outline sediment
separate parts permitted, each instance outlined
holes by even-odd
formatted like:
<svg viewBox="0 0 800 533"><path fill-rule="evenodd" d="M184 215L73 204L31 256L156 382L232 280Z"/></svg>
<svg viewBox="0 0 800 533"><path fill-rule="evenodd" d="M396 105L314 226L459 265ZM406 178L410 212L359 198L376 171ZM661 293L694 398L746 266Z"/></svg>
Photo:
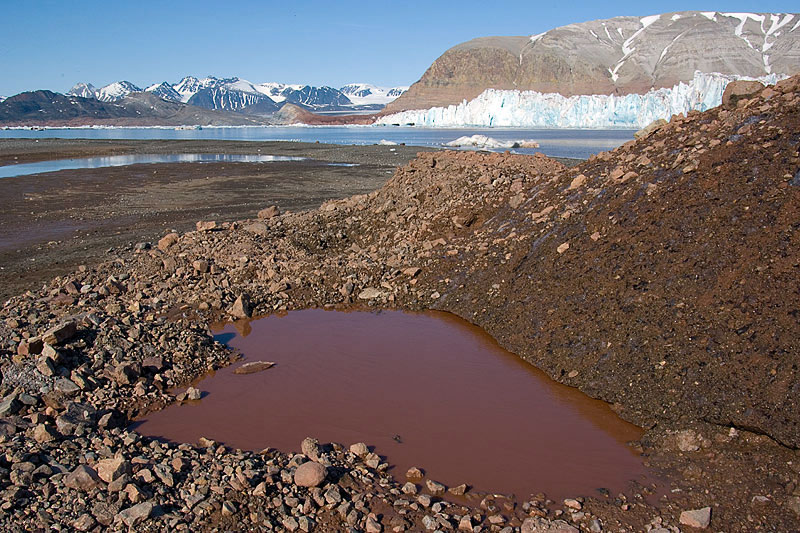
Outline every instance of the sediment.
<svg viewBox="0 0 800 533"><path fill-rule="evenodd" d="M52 280L45 288L11 298L0 312L3 361L0 524L13 531L55 524L84 530L133 527L137 530L190 529L361 531L444 530L477 526L482 531L573 531L672 530L710 518L712 528L726 531L795 530L800 524L798 338L798 214L800 199L800 78L793 78L726 106L673 119L638 139L570 169L543 156L454 152L420 154L377 192L324 203L318 210L287 214L265 211L262 218L232 222L199 221L195 232L173 233L108 261ZM299 454L229 450L212 441L194 445L151 442L126 429L129 419L177 400L174 391L232 356L208 334L206 321L223 316L242 318L286 309L355 307L448 310L482 327L506 347L561 381L609 402L621 416L648 429L637 449L665 481L658 487L632 487L628 494L597 494L549 504L545 494L522 503L484 496L459 504L437 501L442 490L434 483L410 487L388 475L381 459L340 445L302 446ZM323 463L326 477L311 488L293 479L300 462Z"/></svg>

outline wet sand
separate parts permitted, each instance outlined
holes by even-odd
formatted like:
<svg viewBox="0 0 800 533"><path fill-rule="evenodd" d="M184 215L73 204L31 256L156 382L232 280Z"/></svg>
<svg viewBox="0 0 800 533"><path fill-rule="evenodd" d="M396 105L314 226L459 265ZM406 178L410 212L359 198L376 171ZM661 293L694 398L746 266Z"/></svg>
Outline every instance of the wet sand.
<svg viewBox="0 0 800 533"><path fill-rule="evenodd" d="M155 241L169 229L188 231L199 220L231 221L255 217L258 210L273 204L291 211L315 208L326 200L370 192L380 187L391 175L396 166L404 164L424 149L404 146L344 146L313 143L217 141L132 141L33 139L0 139L0 165L73 158L136 154L165 154L188 153L277 155L310 158L304 162L240 163L183 163L135 165L120 167L72 170L0 179L0 197L4 200L0 214L0 300L36 287L55 276L67 274L82 264L92 265L110 258L109 250L132 249L138 242ZM332 166L328 163L351 163L359 166Z"/></svg>
<svg viewBox="0 0 800 533"><path fill-rule="evenodd" d="M479 491L514 495L521 500L541 491L557 499L572 495L597 496L598 487L614 493L629 489L629 481L648 482L642 460L625 443L639 439L643 431L617 417L607 405L548 378L544 373L502 348L484 332L449 313L351 312L304 310L226 326L216 337L242 352L244 359L195 384L203 393L203 399L156 412L134 426L142 435L195 444L200 437L211 438L231 447L257 451L269 446L291 453L307 435L325 442L365 442L391 463L395 478L402 481L411 465L423 468L429 477L453 487L465 482ZM275 367L254 374L238 376L235 372L244 362L275 361Z"/></svg>

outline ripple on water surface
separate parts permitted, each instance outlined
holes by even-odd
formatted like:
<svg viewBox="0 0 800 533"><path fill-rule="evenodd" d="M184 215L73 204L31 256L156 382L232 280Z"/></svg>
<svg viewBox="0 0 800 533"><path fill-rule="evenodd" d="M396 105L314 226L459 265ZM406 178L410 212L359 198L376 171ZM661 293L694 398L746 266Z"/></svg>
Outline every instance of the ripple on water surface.
<svg viewBox="0 0 800 533"><path fill-rule="evenodd" d="M467 483L479 490L509 494L522 498L543 491L553 498L579 494L594 495L599 487L622 491L631 480L645 481L647 474L641 460L625 443L640 438L642 430L619 419L605 403L591 399L574 389L557 383L498 344L479 329L448 313L431 312L415 314L391 311L376 313L308 310L270 316L247 323L224 326L216 338L241 351L245 358L197 383L204 395L201 401L167 407L135 425L138 433L180 442L196 442L201 435L237 448L259 450L269 446L286 452L299 450L300 441L310 435L324 442L366 442L395 466L394 475L400 481L409 466L423 467L431 478L452 485ZM263 360L277 363L266 371L245 375L233 373L243 363Z"/></svg>

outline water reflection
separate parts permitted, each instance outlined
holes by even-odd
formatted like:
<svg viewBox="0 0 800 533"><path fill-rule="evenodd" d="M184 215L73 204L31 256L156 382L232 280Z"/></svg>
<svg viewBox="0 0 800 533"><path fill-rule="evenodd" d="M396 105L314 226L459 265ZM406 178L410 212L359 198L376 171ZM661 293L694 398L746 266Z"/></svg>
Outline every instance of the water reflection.
<svg viewBox="0 0 800 533"><path fill-rule="evenodd" d="M298 157L265 155L220 154L139 154L137 155L124 155L44 161L40 162L0 166L0 178L4 178L76 169L113 167L140 164L169 163L202 163L221 162L244 163L263 163L283 161L302 161L307 158Z"/></svg>

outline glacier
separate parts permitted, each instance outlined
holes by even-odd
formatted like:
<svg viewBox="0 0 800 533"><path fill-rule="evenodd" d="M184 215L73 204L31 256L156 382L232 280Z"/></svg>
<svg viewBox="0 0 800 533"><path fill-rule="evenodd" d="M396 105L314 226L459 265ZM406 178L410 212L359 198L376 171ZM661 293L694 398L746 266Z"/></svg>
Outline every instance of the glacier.
<svg viewBox="0 0 800 533"><path fill-rule="evenodd" d="M756 80L766 84L773 84L787 76L772 74L758 78L753 78L712 73L704 73L697 71L688 83L681 82L673 87L651 90L644 94L612 95L579 95L568 97L555 93L528 91L487 89L473 100L446 107L436 107L425 110L410 110L384 116L376 120L376 125L413 125L427 127L484 127L609 129L614 128L642 128L658 119L669 120L672 115L684 114L692 110L704 111L721 104L723 91L729 82L736 80Z"/></svg>

